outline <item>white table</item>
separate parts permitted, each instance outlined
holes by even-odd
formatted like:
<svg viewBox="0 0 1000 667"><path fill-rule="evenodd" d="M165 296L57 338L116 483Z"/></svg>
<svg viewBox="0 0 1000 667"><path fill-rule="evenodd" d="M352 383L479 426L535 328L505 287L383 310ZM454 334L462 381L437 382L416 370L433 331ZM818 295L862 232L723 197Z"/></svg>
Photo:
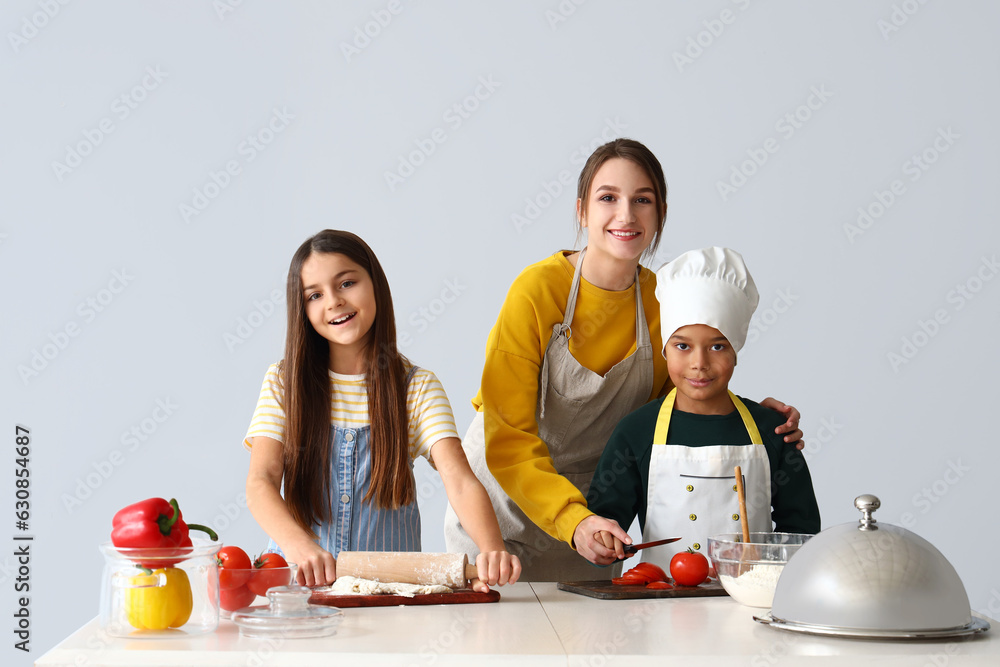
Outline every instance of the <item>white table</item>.
<svg viewBox="0 0 1000 667"><path fill-rule="evenodd" d="M753 611L726 598L636 600L606 601L558 591L554 583L523 583L501 589L502 601L496 604L450 605L344 609L345 619L335 636L317 639L259 640L241 638L234 623L224 619L215 633L195 637L157 640L112 638L103 634L94 619L37 660L36 665L50 667L86 664L90 667L152 665L193 667L330 665L334 657L338 664L440 666L455 665L589 665L663 665L665 655L680 664L717 665L797 665L820 662L824 667L878 662L880 666L964 665L1000 666L1000 625L992 621L991 631L974 639L949 642L907 642L867 641L814 637L776 630L752 621Z"/></svg>
<svg viewBox="0 0 1000 667"><path fill-rule="evenodd" d="M877 664L881 667L965 666L969 665L997 667L1000 663L1000 626L993 620L989 632L974 638L948 642L880 641L817 637L770 628L753 620L753 615L768 611L745 607L726 597L610 601L594 599L559 591L554 583L534 583L533 588L568 657L567 665L664 665L664 656L670 656L672 665L743 665L760 666L821 664L825 667ZM944 656L935 663L934 655ZM597 656L608 656L605 663Z"/></svg>

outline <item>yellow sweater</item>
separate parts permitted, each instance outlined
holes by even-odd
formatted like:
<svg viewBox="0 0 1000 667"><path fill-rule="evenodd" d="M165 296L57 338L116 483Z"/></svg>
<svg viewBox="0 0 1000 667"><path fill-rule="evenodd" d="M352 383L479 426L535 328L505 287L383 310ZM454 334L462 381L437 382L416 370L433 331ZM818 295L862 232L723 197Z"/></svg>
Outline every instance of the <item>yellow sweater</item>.
<svg viewBox="0 0 1000 667"><path fill-rule="evenodd" d="M572 251L562 251L524 269L511 286L496 323L489 336L480 390L472 404L484 414L487 464L501 486L530 519L553 537L571 543L576 525L590 514L584 497L574 485L556 472L546 444L538 436L536 412L541 364L554 324L562 322L575 268L565 256ZM635 285L624 291L607 291L582 280L571 329L570 352L584 367L602 375L635 350ZM660 396L669 380L662 350L659 309L655 294L655 274L643 266L640 273L643 304L653 350L654 380L649 400Z"/></svg>

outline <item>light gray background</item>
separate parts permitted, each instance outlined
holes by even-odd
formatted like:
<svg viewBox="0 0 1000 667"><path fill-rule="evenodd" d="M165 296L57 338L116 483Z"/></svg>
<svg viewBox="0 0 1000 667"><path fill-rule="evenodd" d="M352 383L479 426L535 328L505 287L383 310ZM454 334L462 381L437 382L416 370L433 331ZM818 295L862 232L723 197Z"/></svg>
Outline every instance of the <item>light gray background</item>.
<svg viewBox="0 0 1000 667"><path fill-rule="evenodd" d="M0 597L8 628L14 608L14 427L31 428L32 655L15 651L9 632L2 653L23 665L97 614L103 543L117 508L148 496L178 497L189 521L214 523L225 541L259 552L266 538L242 503L248 454L240 447L266 367L282 355L285 303L264 303L283 288L290 255L306 237L326 226L356 231L374 247L390 278L404 354L438 374L449 392L461 432L469 424L488 332L511 282L521 268L574 243L574 188L557 184L561 172L574 183L584 156L597 144L617 133L644 141L662 161L670 189L666 236L651 268L694 246L727 245L743 252L763 297L732 388L754 399L774 395L799 407L824 526L855 520L852 498L867 491L882 497L878 520L904 524L939 547L960 572L974 609L1000 616L1000 577L991 566L1000 547L994 505L998 295L996 207L999 7L992 2L584 2L430 3L335 3L197 2L97 3L13 0L0 11L3 112L0 176L4 452L0 502ZM418 465L425 550L442 550L443 489L435 472ZM181 213L231 160L240 171L196 216ZM443 138L404 181L390 188L385 177L432 137ZM891 206L851 234L861 208L877 210L898 179ZM735 169L753 172L735 192L719 194ZM56 166L81 144L86 156L68 173ZM258 134L268 144L251 159L244 141ZM913 170L912 156L926 153L927 170ZM124 438L132 428L145 429L142 442Z"/></svg>

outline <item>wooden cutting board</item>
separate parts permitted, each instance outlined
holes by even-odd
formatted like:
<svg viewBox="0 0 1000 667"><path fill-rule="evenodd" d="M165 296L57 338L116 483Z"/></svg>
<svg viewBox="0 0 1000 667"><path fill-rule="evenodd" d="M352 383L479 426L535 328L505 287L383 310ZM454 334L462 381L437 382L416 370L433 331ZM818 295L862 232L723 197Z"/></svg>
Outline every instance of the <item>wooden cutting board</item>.
<svg viewBox="0 0 1000 667"><path fill-rule="evenodd" d="M486 593L477 592L470 589L459 589L449 593L426 594L410 597L394 595L339 595L328 593L314 592L308 601L312 604L331 606L341 608L410 605L463 604L499 602L501 594L496 590L491 590Z"/></svg>
<svg viewBox="0 0 1000 667"><path fill-rule="evenodd" d="M727 595L726 591L717 580L711 580L696 587L678 586L664 590L648 589L644 586L615 585L609 580L595 580L597 581L559 582L556 587L560 590L600 599L645 599L723 596Z"/></svg>

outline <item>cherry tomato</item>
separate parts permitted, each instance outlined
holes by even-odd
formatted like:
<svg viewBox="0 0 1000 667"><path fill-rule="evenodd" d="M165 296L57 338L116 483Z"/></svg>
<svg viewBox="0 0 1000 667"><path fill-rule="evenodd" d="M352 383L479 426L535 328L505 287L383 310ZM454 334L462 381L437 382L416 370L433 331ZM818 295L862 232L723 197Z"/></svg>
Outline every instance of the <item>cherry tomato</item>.
<svg viewBox="0 0 1000 667"><path fill-rule="evenodd" d="M650 578L650 581L667 581L668 579L666 572L662 568L651 562L640 562L632 569L635 571L640 572Z"/></svg>
<svg viewBox="0 0 1000 667"><path fill-rule="evenodd" d="M220 569L219 575L220 589L227 590L245 585L250 578L251 574L252 563L245 551L236 546L224 546L219 552L215 560Z"/></svg>
<svg viewBox="0 0 1000 667"><path fill-rule="evenodd" d="M685 552L680 552L674 555L670 563L670 572L677 584L687 586L696 586L702 583L708 578L709 570L709 560L703 555L689 549Z"/></svg>
<svg viewBox="0 0 1000 667"><path fill-rule="evenodd" d="M255 559L253 572L247 587L257 595L266 596L267 590L272 587L288 585L290 574L286 560L279 554L268 552L262 554Z"/></svg>
<svg viewBox="0 0 1000 667"><path fill-rule="evenodd" d="M659 590L664 590L673 589L673 585L665 581L653 581L646 585L646 589Z"/></svg>
<svg viewBox="0 0 1000 667"><path fill-rule="evenodd" d="M234 611L251 605L256 598L256 594L250 590L246 585L233 588L220 590L220 604L221 608L227 611Z"/></svg>

